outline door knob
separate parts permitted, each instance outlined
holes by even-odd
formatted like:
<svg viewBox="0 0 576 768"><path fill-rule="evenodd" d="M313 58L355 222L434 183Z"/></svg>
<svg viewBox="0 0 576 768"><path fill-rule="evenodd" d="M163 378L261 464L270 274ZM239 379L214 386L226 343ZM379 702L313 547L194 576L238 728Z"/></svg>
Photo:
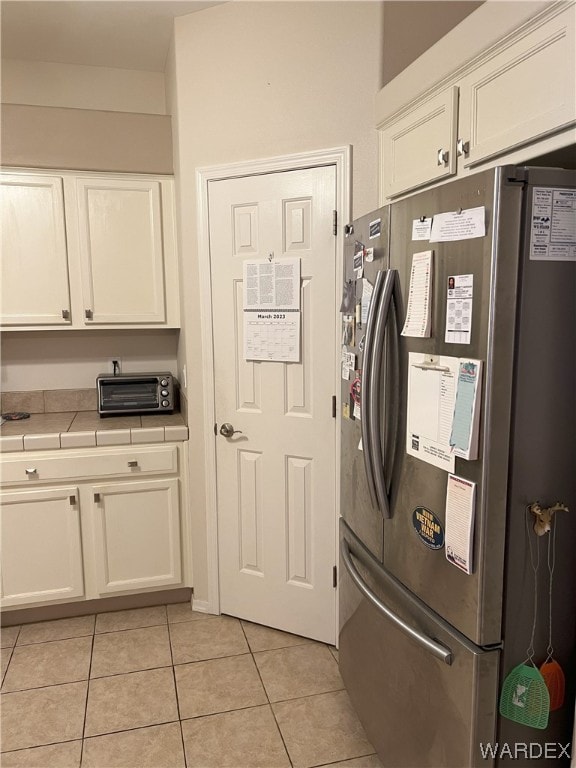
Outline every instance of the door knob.
<svg viewBox="0 0 576 768"><path fill-rule="evenodd" d="M239 430L234 430L233 424L227 423L223 423L220 428L220 434L227 438L233 437L232 436L237 433L243 433Z"/></svg>

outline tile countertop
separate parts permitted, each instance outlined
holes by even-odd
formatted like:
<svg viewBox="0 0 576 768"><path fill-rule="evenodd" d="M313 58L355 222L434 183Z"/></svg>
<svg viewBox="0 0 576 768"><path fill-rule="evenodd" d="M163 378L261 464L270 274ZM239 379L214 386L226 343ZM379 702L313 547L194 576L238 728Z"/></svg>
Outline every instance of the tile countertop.
<svg viewBox="0 0 576 768"><path fill-rule="evenodd" d="M45 413L32 413L29 419L18 421L8 421L0 426L0 450L5 451L15 451L49 449L91 447L105 445L117 445L180 441L188 439L188 428L181 413L137 416L116 416L101 418L96 411L81 411L79 412Z"/></svg>

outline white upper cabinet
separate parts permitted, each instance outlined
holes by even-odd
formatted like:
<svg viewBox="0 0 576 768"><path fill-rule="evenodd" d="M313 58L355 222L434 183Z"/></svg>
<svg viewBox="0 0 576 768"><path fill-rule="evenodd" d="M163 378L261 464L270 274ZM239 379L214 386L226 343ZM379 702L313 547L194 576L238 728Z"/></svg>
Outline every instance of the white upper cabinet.
<svg viewBox="0 0 576 768"><path fill-rule="evenodd" d="M110 328L179 327L179 293L175 230L173 181L169 179L113 175L66 173L48 176L40 172L24 174L2 174L3 207L2 268L2 324L15 329L37 329L56 326L75 328L103 327Z"/></svg>
<svg viewBox="0 0 576 768"><path fill-rule="evenodd" d="M380 139L380 204L417 189L498 164L529 162L532 158L571 146L576 140L576 48L575 44L576 4L574 0L558 0L551 2L485 3L381 90L376 98L376 116Z"/></svg>
<svg viewBox="0 0 576 768"><path fill-rule="evenodd" d="M382 180L385 197L391 197L429 182L441 180L456 174L456 153L458 102L458 87L451 87L409 112L380 134L380 148L383 164L387 171Z"/></svg>
<svg viewBox="0 0 576 768"><path fill-rule="evenodd" d="M166 319L164 288L164 269L160 185L158 181L77 179L76 184L79 225L79 235L85 319L92 324L139 323L164 323Z"/></svg>
<svg viewBox="0 0 576 768"><path fill-rule="evenodd" d="M576 66L574 37L576 24L574 6L565 9L557 6L557 13L534 28L527 30L503 49L476 68L461 82L460 132L468 144L468 151L464 159L464 167L469 167L527 144L533 144L553 133L557 133L574 124L576 117Z"/></svg>
<svg viewBox="0 0 576 768"><path fill-rule="evenodd" d="M31 325L69 325L71 314L62 178L49 176L15 175L4 174L0 190L2 268L1 273L1 323L8 326Z"/></svg>

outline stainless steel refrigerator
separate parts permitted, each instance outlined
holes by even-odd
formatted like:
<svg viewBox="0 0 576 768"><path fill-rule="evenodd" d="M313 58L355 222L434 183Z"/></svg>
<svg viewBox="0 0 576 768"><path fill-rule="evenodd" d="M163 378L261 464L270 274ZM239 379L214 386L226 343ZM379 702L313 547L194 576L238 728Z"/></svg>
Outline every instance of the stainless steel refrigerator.
<svg viewBox="0 0 576 768"><path fill-rule="evenodd" d="M508 166L497 168L425 191L364 216L348 227L344 275L342 339L347 357L341 391L340 670L355 708L385 768L462 768L504 763L513 756L517 765L561 765L569 763L575 697L576 595L576 222L576 171ZM433 361L438 355L482 360L478 459L455 458L454 474L476 484L470 574L450 563L441 541L424 542L413 519L417 510L429 510L437 528L444 534L448 472L406 453L409 352ZM570 510L555 513L556 545L552 600L553 655L566 673L565 705L551 713L545 730L500 717L497 703L507 673L527 658L536 602L535 663L544 662L549 636L548 534L536 536L527 507L537 501L546 507L561 500ZM432 250L430 336L402 336L409 294L413 255ZM485 235L439 242L412 239L434 216L482 208ZM447 341L448 278L473 275L472 307L466 334ZM564 208L549 215L541 203L560 190L564 190ZM373 287L368 312L360 306L365 279ZM540 556L537 577L532 565Z"/></svg>

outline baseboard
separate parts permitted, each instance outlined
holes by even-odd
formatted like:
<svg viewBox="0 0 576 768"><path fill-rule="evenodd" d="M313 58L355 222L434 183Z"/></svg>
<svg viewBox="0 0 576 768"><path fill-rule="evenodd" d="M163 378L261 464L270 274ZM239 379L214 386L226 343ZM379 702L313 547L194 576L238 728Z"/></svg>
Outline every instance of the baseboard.
<svg viewBox="0 0 576 768"><path fill-rule="evenodd" d="M181 588L114 597L80 601L55 605L9 610L4 609L0 617L0 626L11 626L20 624L80 616L90 614L167 604L191 601L192 588Z"/></svg>
<svg viewBox="0 0 576 768"><path fill-rule="evenodd" d="M211 609L208 601L201 600L197 600L192 597L192 609L197 612L208 613L215 613Z"/></svg>

